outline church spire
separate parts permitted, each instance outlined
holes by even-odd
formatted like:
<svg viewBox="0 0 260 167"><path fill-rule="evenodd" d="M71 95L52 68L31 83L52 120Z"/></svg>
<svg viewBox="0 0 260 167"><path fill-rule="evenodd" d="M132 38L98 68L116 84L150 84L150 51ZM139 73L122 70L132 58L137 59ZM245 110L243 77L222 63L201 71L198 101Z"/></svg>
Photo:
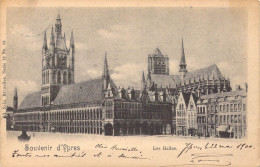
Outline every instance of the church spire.
<svg viewBox="0 0 260 167"><path fill-rule="evenodd" d="M109 76L109 73L107 59L107 54L105 51L105 55L104 66L103 77Z"/></svg>
<svg viewBox="0 0 260 167"><path fill-rule="evenodd" d="M179 64L180 68L179 71L182 76L182 77L186 77L185 76L187 72L186 67L187 66L185 58L184 46L183 41L183 37L182 40L182 44L181 51L181 55L180 66Z"/></svg>
<svg viewBox="0 0 260 167"><path fill-rule="evenodd" d="M108 85L110 81L110 77L108 67L107 58L107 54L105 51L104 69L102 78L103 80L103 84L104 82L103 86L103 90L107 90Z"/></svg>
<svg viewBox="0 0 260 167"><path fill-rule="evenodd" d="M13 106L16 111L18 107L18 99L17 88L15 87L14 95L13 102Z"/></svg>
<svg viewBox="0 0 260 167"><path fill-rule="evenodd" d="M180 65L186 65L185 54L184 50L183 37L182 39L182 43L181 54L181 58Z"/></svg>

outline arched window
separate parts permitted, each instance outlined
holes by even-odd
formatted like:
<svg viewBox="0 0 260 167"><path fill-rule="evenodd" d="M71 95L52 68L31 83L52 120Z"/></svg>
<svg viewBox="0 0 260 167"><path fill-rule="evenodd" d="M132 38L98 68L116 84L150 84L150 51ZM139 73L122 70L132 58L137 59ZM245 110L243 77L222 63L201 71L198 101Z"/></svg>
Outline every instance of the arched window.
<svg viewBox="0 0 260 167"><path fill-rule="evenodd" d="M69 72L68 75L68 84L71 84L71 72Z"/></svg>
<svg viewBox="0 0 260 167"><path fill-rule="evenodd" d="M67 82L67 75L66 70L63 74L63 84L66 84Z"/></svg>
<svg viewBox="0 0 260 167"><path fill-rule="evenodd" d="M57 76L57 83L60 84L61 82L61 75L60 71L58 71Z"/></svg>
<svg viewBox="0 0 260 167"><path fill-rule="evenodd" d="M53 83L56 84L56 75L57 75L55 70L54 72L53 70Z"/></svg>

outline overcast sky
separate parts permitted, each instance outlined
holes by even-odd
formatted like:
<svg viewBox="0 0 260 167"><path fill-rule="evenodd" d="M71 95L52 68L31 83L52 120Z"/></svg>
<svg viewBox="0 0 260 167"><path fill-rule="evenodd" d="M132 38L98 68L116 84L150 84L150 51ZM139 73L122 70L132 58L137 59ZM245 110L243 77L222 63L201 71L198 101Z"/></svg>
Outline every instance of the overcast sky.
<svg viewBox="0 0 260 167"><path fill-rule="evenodd" d="M188 71L191 71L214 64L218 66L223 75L230 78L232 87L238 84L244 84L247 80L247 15L246 11L241 9L213 8L187 8L79 8L9 8L7 12L8 70L8 105L12 105L12 101L14 92L14 87L17 85L20 104L26 94L40 90L41 84L41 65L43 37L44 30L48 31L46 32L49 45L51 26L56 24L54 23L59 12L62 20L62 31L66 33L67 47L69 43L70 34L73 28L76 52L75 57L75 81L78 82L87 80L101 76L103 71L104 53L107 52L108 58L108 64L112 78L118 86L133 86L137 89L140 88L140 83L142 71L147 72L147 56L159 48L163 54L167 54L170 59L170 74L177 74L178 70L181 53L181 40L183 36Z"/></svg>

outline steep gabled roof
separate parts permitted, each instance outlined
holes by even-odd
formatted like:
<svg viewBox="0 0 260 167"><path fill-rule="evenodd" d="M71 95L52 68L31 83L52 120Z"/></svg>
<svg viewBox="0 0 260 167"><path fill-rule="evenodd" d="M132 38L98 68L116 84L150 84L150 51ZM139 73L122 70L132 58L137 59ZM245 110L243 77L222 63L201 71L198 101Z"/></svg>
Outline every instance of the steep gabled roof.
<svg viewBox="0 0 260 167"><path fill-rule="evenodd" d="M188 106L191 94L192 93L188 93L180 92L179 98L178 101L179 104L181 96L183 96L184 104L185 102L185 107L187 107Z"/></svg>
<svg viewBox="0 0 260 167"><path fill-rule="evenodd" d="M203 68L190 72L187 73L184 79L186 83L188 83L190 78L191 83L192 82L193 82L195 77L195 81L198 82L200 78L202 80L204 75L204 79L207 80L207 75L209 78L209 80L213 80L213 76L215 80L218 80L220 78L222 81L224 78L221 73L216 64L213 64L213 65Z"/></svg>
<svg viewBox="0 0 260 167"><path fill-rule="evenodd" d="M195 93L192 93L191 95L195 103L196 105L197 103L197 102L199 99Z"/></svg>
<svg viewBox="0 0 260 167"><path fill-rule="evenodd" d="M92 80L70 85L62 86L56 98L53 103L53 105L57 105L74 104L86 102L91 102L100 101L103 99L102 88L103 80L100 78Z"/></svg>
<svg viewBox="0 0 260 167"><path fill-rule="evenodd" d="M187 107L190 99L191 93L183 93L182 92L185 103L186 107Z"/></svg>
<svg viewBox="0 0 260 167"><path fill-rule="evenodd" d="M206 81L208 76L209 78L209 80L213 80L213 77L216 81L220 78L222 80L224 80L224 78L221 73L217 66L218 65L213 64L213 65L203 68L190 72L188 72L185 76L183 81L179 75L172 75L154 74L150 74L151 77L151 81L158 85L156 86L158 87L163 86L161 87L165 88L170 86L170 88L176 88L176 84L184 83L188 84L190 79L191 84L192 83L193 83L195 77L195 82L199 82L199 79L203 80L203 76Z"/></svg>
<svg viewBox="0 0 260 167"><path fill-rule="evenodd" d="M155 82L153 83L157 84L157 88L159 88L161 86L164 88L168 87L172 88L176 88L176 84L179 84L180 82L180 77L177 75L167 75L155 74L151 74L151 78L152 82Z"/></svg>
<svg viewBox="0 0 260 167"><path fill-rule="evenodd" d="M41 107L41 91L37 92L35 92L27 95L22 102L18 108L19 109L25 109L30 108Z"/></svg>

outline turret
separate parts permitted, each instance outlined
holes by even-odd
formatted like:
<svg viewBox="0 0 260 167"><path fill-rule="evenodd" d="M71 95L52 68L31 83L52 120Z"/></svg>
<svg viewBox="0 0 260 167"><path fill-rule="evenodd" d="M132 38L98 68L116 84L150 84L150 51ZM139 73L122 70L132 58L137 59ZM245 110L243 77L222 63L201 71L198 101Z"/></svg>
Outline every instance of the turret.
<svg viewBox="0 0 260 167"><path fill-rule="evenodd" d="M18 107L18 99L17 88L15 87L14 95L13 102L13 106L16 111Z"/></svg>
<svg viewBox="0 0 260 167"><path fill-rule="evenodd" d="M218 80L218 84L217 89L218 89L218 93L220 93L221 89L221 80L219 76Z"/></svg>
<svg viewBox="0 0 260 167"><path fill-rule="evenodd" d="M166 102L167 94L166 95L166 90L163 90L163 102Z"/></svg>
<svg viewBox="0 0 260 167"><path fill-rule="evenodd" d="M73 35L73 31L71 32L70 45L70 59L69 63L70 61L70 66L73 72L74 72L74 63L75 59L74 61L75 50L74 39Z"/></svg>
<svg viewBox="0 0 260 167"><path fill-rule="evenodd" d="M145 78L144 71L143 71L141 85L141 89L143 89L146 83Z"/></svg>
<svg viewBox="0 0 260 167"><path fill-rule="evenodd" d="M182 75L182 80L184 78L188 71L186 69L187 63L186 65L185 55L183 42L183 38L182 41L181 55L180 66L179 64L180 68L179 70L181 77Z"/></svg>
<svg viewBox="0 0 260 167"><path fill-rule="evenodd" d="M51 32L50 45L50 50L53 51L54 51L55 43L55 39L53 38L55 38L53 30L53 26Z"/></svg>
<svg viewBox="0 0 260 167"><path fill-rule="evenodd" d="M42 50L42 69L44 69L46 65L46 59L45 61L46 52L48 49L47 44L46 31L44 33L44 38Z"/></svg>
<svg viewBox="0 0 260 167"><path fill-rule="evenodd" d="M224 77L224 79L223 92L226 92L227 91L226 86L226 79Z"/></svg>
<svg viewBox="0 0 260 167"><path fill-rule="evenodd" d="M132 88L131 93L131 97L130 98L131 100L135 100L135 92L134 88Z"/></svg>
<svg viewBox="0 0 260 167"><path fill-rule="evenodd" d="M62 37L62 25L60 15L59 13L56 20L55 29L57 39L58 38Z"/></svg>
<svg viewBox="0 0 260 167"><path fill-rule="evenodd" d="M155 90L154 97L155 97L155 101L159 101L159 94L157 90Z"/></svg>
<svg viewBox="0 0 260 167"><path fill-rule="evenodd" d="M44 38L42 50L43 56L45 54L48 49L47 42L46 33L46 29L44 33Z"/></svg>
<svg viewBox="0 0 260 167"><path fill-rule="evenodd" d="M152 84L151 77L151 73L152 72L148 71L147 78L147 83L146 84L148 85L145 85L149 88L150 88Z"/></svg>

